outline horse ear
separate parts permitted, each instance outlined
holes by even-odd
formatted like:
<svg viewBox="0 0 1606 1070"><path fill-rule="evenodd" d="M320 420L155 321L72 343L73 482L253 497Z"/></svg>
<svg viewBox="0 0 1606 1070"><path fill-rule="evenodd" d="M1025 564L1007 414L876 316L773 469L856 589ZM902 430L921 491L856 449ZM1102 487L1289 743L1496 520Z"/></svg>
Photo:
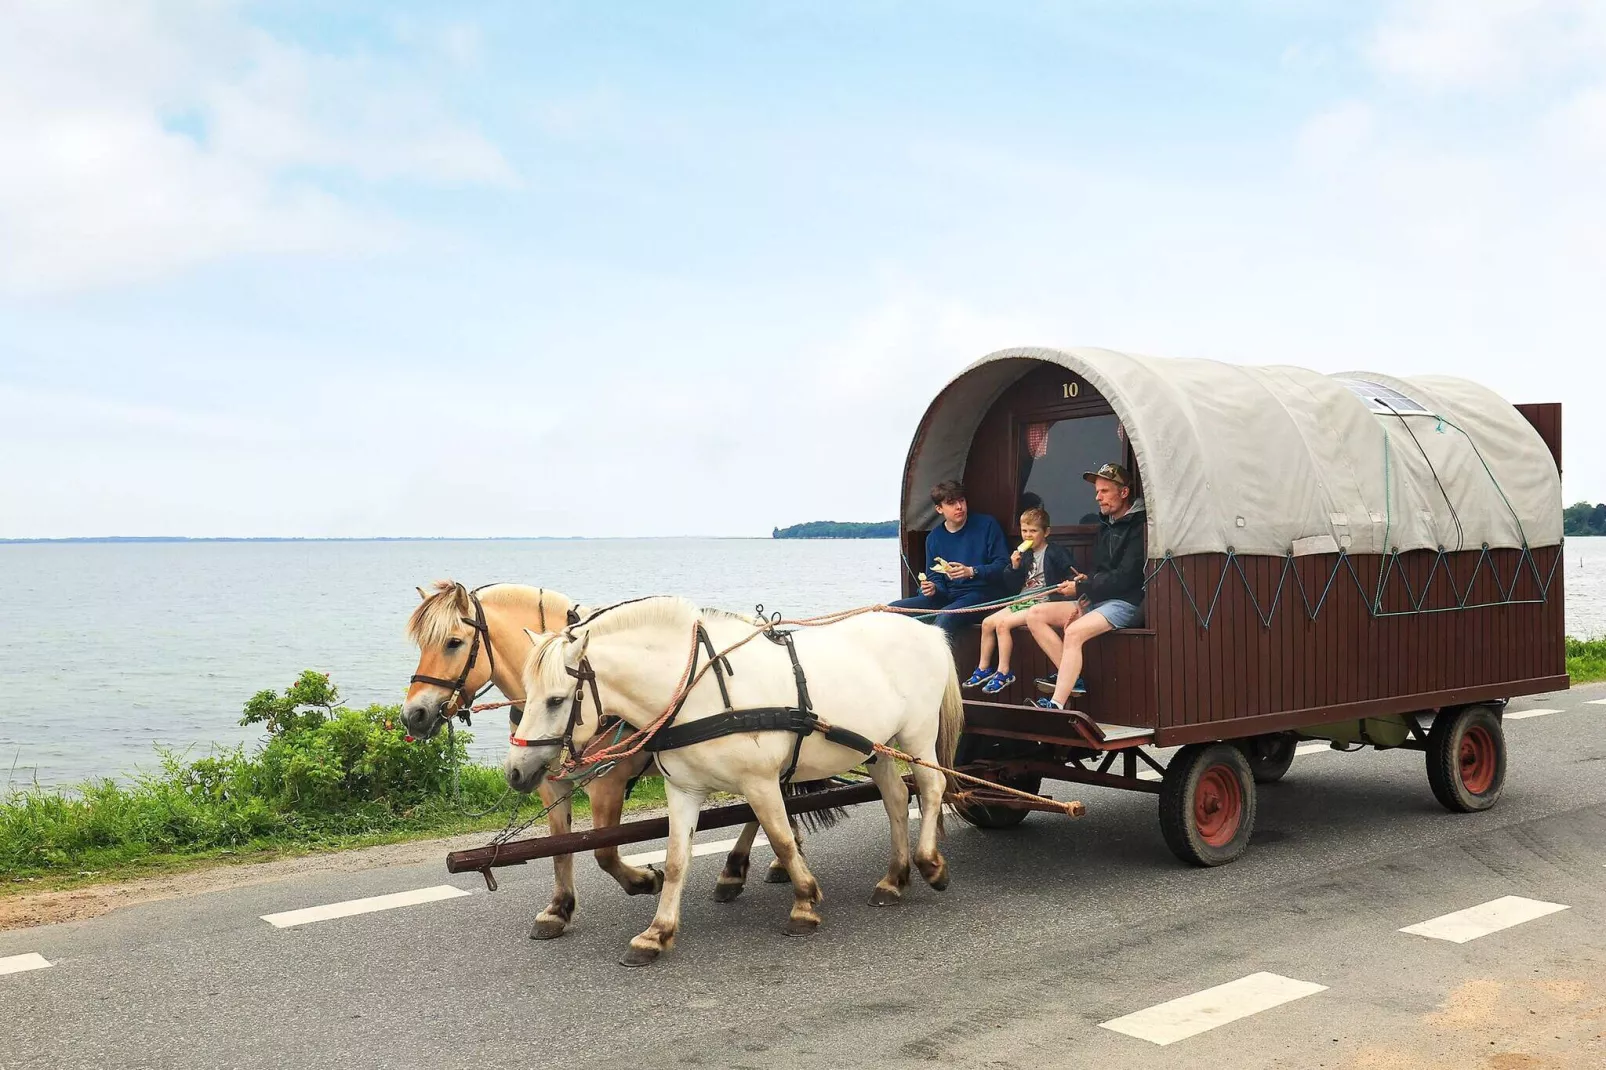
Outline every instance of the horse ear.
<svg viewBox="0 0 1606 1070"><path fill-rule="evenodd" d="M420 597L421 601L427 601L428 595L421 587L415 586L415 589Z"/></svg>
<svg viewBox="0 0 1606 1070"><path fill-rule="evenodd" d="M580 662L585 656L589 643L590 633L586 632L576 639L569 642L565 645L564 652L565 664L572 669L578 669Z"/></svg>

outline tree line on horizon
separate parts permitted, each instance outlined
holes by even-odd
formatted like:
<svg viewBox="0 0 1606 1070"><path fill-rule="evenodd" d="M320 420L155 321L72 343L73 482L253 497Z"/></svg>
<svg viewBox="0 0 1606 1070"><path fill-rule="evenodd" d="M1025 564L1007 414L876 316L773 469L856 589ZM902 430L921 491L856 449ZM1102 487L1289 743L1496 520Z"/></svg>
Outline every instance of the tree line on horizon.
<svg viewBox="0 0 1606 1070"><path fill-rule="evenodd" d="M1606 503L1592 504L1586 501L1581 501L1563 509L1564 536L1606 536Z"/></svg>
<svg viewBox="0 0 1606 1070"><path fill-rule="evenodd" d="M892 520L881 522L853 522L815 521L774 528L771 536L776 539L799 538L896 538L899 532L898 521Z"/></svg>

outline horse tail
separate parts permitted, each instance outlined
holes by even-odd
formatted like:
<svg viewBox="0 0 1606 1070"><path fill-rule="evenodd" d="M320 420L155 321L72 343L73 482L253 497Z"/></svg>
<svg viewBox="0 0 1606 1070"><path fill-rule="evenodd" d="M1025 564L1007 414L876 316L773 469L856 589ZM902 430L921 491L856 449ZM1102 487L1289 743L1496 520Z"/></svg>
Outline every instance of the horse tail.
<svg viewBox="0 0 1606 1070"><path fill-rule="evenodd" d="M963 701L954 662L945 645L944 651L946 668L943 697L941 701L936 749L938 764L949 768L953 767L965 721ZM955 794L961 786L951 775L945 775L947 794ZM942 810L939 806L937 817L939 832L943 832Z"/></svg>

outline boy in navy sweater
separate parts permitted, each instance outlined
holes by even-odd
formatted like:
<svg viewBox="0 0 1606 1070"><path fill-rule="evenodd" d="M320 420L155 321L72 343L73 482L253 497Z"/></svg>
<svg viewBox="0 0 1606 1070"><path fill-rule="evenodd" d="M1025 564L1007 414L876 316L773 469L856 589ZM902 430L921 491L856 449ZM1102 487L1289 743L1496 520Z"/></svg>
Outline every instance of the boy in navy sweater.
<svg viewBox="0 0 1606 1070"><path fill-rule="evenodd" d="M1009 552L997 521L985 514L969 515L965 486L955 479L936 484L930 496L944 522L929 531L926 543L927 569L919 576L921 595L890 603L895 607L927 610L960 608L986 603L1004 595L1004 579L1010 567ZM979 623L982 614L943 613L931 621L951 635Z"/></svg>

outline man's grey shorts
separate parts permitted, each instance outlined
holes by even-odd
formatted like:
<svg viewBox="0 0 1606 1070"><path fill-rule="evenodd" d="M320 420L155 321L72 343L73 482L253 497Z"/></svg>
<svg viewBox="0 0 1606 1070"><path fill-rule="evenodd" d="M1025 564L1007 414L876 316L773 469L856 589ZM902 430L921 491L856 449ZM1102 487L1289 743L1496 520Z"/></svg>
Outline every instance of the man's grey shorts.
<svg viewBox="0 0 1606 1070"><path fill-rule="evenodd" d="M1112 628L1117 629L1130 627L1140 619L1141 611L1139 607L1129 602L1121 600L1107 600L1092 607L1085 612L1101 614L1108 621Z"/></svg>

